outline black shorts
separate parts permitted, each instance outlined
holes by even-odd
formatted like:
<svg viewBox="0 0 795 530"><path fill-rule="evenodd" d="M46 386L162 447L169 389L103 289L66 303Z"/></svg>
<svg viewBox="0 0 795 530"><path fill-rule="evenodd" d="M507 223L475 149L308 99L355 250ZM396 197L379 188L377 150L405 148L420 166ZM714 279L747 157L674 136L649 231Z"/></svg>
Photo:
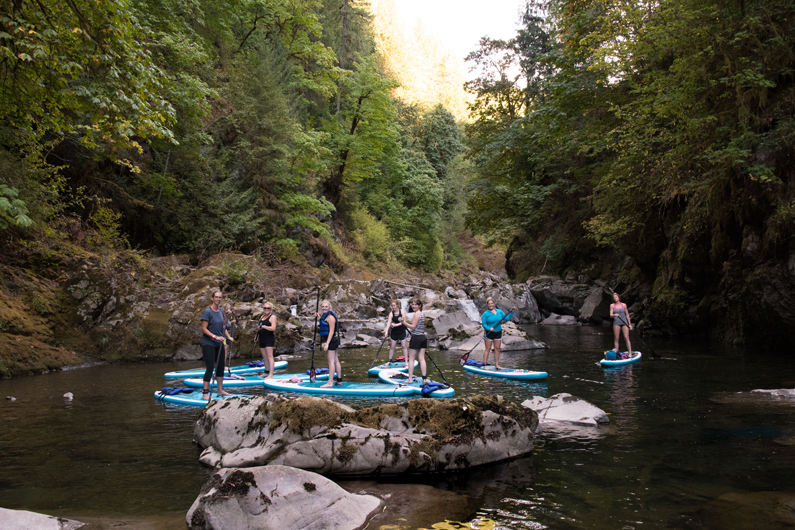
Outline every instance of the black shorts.
<svg viewBox="0 0 795 530"><path fill-rule="evenodd" d="M260 348L273 347L275 346L275 337L271 336L265 336L262 332L259 336L259 344Z"/></svg>
<svg viewBox="0 0 795 530"><path fill-rule="evenodd" d="M409 349L414 350L419 350L427 348L427 344L428 342L427 338L424 334L422 335L411 335L411 341L410 339Z"/></svg>
<svg viewBox="0 0 795 530"><path fill-rule="evenodd" d="M392 341L399 342L405 340L408 336L406 328L403 326L401 326L396 328L394 327L390 329L390 338Z"/></svg>
<svg viewBox="0 0 795 530"><path fill-rule="evenodd" d="M500 340L501 340L502 336L502 331L486 331L484 335L484 339L489 341Z"/></svg>
<svg viewBox="0 0 795 530"><path fill-rule="evenodd" d="M335 336L331 340L329 344L328 351L335 351L340 348L339 347L340 345L340 341L339 337ZM325 344L326 340L325 338L321 336L321 347L322 349L322 344Z"/></svg>

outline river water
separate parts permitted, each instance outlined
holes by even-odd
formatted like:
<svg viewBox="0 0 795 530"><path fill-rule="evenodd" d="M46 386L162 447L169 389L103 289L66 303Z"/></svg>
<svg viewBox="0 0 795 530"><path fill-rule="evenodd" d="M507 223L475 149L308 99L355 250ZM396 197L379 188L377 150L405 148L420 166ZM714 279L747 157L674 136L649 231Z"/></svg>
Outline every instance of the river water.
<svg viewBox="0 0 795 530"><path fill-rule="evenodd" d="M611 414L609 428L540 432L532 457L464 473L373 481L340 482L347 489L395 496L371 528L503 528L507 529L578 528L754 528L771 527L760 518L774 513L791 518L795 496L795 406L769 403L730 403L733 394L758 388L795 388L795 365L788 356L719 348L688 341L676 342L646 339L662 358L654 360L638 338L634 345L645 353L641 363L607 370L595 364L613 341L609 327L530 327L530 331L550 346L548 350L502 353L501 365L549 371L550 377L543 383L514 382L465 374L457 363L460 354L434 351L430 354L460 396L495 393L520 402L534 395L550 396L564 391L589 401ZM0 381L0 396L17 398L0 402L0 507L99 521L91 528L111 528L109 521L132 520L128 528L184 528L184 516L211 472L198 463L199 448L192 443L192 429L200 409L158 403L151 394L167 384L163 372L194 367L199 363L104 365ZM363 381L376 349L343 351L345 379ZM290 360L290 373L308 368L309 359ZM364 405L380 402L346 398L344 403ZM68 391L75 395L70 403L61 396Z"/></svg>

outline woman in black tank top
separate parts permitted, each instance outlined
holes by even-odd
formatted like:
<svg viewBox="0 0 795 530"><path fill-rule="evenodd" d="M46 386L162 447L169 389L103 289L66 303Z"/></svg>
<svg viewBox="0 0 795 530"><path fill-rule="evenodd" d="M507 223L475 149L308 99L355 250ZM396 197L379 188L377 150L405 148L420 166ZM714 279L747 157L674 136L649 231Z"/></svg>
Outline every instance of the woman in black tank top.
<svg viewBox="0 0 795 530"><path fill-rule="evenodd" d="M403 314L398 300L391 300L391 310L388 316L386 325L384 332L385 338L389 335L390 339L389 362L392 362L394 352L397 342L401 343L404 358L408 359L408 350L407 339L408 333L406 327L401 321Z"/></svg>
<svg viewBox="0 0 795 530"><path fill-rule="evenodd" d="M265 302L263 309L263 313L259 321L259 328L258 335L261 354L263 359L269 370L268 374L265 378L273 378L274 366L275 331L277 326L277 318L273 313L273 305L269 302Z"/></svg>

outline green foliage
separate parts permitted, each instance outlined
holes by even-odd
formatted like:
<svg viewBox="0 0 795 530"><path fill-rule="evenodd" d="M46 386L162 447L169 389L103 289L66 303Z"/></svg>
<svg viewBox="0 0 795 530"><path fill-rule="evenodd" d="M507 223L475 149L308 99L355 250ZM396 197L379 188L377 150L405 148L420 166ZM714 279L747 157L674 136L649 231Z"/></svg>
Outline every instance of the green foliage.
<svg viewBox="0 0 795 530"><path fill-rule="evenodd" d="M33 225L33 221L28 216L28 211L26 205L22 200L18 199L18 190L15 188L10 188L4 184L0 184L0 228L7 229L11 226L26 227Z"/></svg>
<svg viewBox="0 0 795 530"><path fill-rule="evenodd" d="M91 223L95 226L99 234L101 242L115 248L126 248L130 246L120 227L120 221L123 214L115 212L110 208L100 203L93 212L90 219Z"/></svg>
<svg viewBox="0 0 795 530"><path fill-rule="evenodd" d="M387 262L392 258L394 244L388 231L386 224L378 220L363 208L359 207L350 214L352 227L351 235L362 253L367 259L372 261Z"/></svg>

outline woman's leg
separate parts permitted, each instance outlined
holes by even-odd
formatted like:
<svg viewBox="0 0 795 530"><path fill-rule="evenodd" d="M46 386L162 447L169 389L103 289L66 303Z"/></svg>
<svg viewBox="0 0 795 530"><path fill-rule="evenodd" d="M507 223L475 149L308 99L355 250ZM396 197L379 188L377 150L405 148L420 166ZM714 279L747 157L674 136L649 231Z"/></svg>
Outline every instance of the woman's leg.
<svg viewBox="0 0 795 530"><path fill-rule="evenodd" d="M215 353L214 355L215 348L211 346L202 345L203 358L205 362L206 370L203 379L203 399L208 400L210 399L209 384L212 378L215 362Z"/></svg>
<svg viewBox="0 0 795 530"><path fill-rule="evenodd" d="M613 326L614 334L614 351L619 352L619 342L620 330L621 326L615 325Z"/></svg>
<svg viewBox="0 0 795 530"><path fill-rule="evenodd" d="M495 368L499 370L501 368L499 364L500 348L501 343L501 339L497 339L493 341L494 352Z"/></svg>
<svg viewBox="0 0 795 530"><path fill-rule="evenodd" d="M629 336L629 327L627 326L621 326L623 331L624 338L627 345L627 347L628 353L631 358L632 355L632 351L631 344Z"/></svg>
<svg viewBox="0 0 795 530"><path fill-rule="evenodd" d="M405 339L401 341L401 342L403 353L404 360L408 358L408 341Z"/></svg>
<svg viewBox="0 0 795 530"><path fill-rule="evenodd" d="M408 371L408 381L410 384L413 380L414 362L416 354L417 356L418 350L410 349L408 351L408 359L407 363Z"/></svg>
<svg viewBox="0 0 795 530"><path fill-rule="evenodd" d="M216 368L216 373L217 395L222 396L226 395L230 395L223 390L223 386L225 363L225 349L223 345L218 348L218 362Z"/></svg>
<svg viewBox="0 0 795 530"><path fill-rule="evenodd" d="M484 339L484 344L485 346L483 360L483 364L485 365L487 364L490 351L491 350L493 341L492 340Z"/></svg>
<svg viewBox="0 0 795 530"><path fill-rule="evenodd" d="M427 368L426 364L425 355L426 348L419 349L419 362L422 378L425 379L427 378Z"/></svg>
<svg viewBox="0 0 795 530"><path fill-rule="evenodd" d="M388 359L391 364L393 358L394 352L397 342L393 340L390 337L390 346Z"/></svg>
<svg viewBox="0 0 795 530"><path fill-rule="evenodd" d="M269 372L266 378L273 378L274 370L275 370L274 363L275 365L273 352L274 348L272 346L268 346L264 348L261 348L261 352L263 355L263 359L267 364L269 368Z"/></svg>

